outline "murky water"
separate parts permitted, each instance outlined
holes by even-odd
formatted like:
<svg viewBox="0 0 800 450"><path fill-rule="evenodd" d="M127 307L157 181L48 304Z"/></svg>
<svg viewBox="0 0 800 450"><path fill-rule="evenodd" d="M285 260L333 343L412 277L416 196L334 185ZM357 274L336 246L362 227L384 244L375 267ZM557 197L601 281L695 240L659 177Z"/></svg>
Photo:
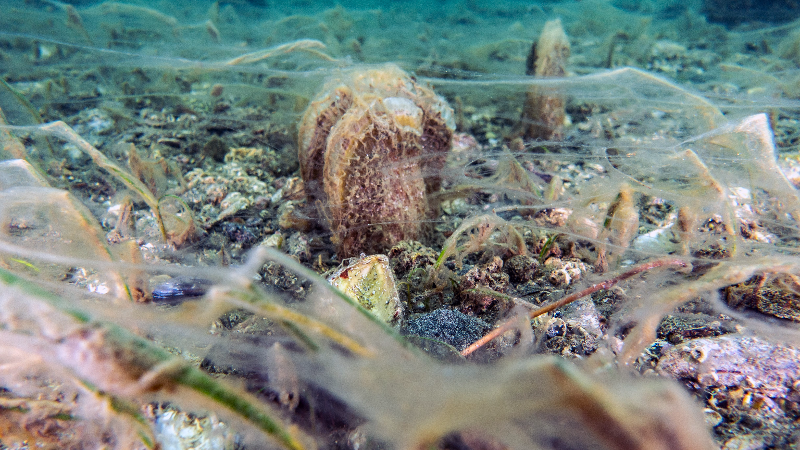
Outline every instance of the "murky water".
<svg viewBox="0 0 800 450"><path fill-rule="evenodd" d="M800 93L800 11L790 2L644 1L222 2L71 2L3 1L0 16L0 157L0 448L232 448L471 448L616 449L795 448L798 441L797 323L800 319L798 97ZM388 319L372 315L374 298L392 298ZM353 298L337 293L323 278L335 271ZM563 297L576 303L538 314ZM491 326L497 335L466 347Z"/></svg>

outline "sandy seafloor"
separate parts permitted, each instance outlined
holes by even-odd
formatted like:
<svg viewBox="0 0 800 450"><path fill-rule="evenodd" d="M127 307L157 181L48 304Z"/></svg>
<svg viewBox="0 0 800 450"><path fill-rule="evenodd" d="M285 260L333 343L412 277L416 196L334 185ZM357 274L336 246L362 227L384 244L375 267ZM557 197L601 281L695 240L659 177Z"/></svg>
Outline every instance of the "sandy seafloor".
<svg viewBox="0 0 800 450"><path fill-rule="evenodd" d="M800 152L800 9L792 2L601 0L580 1L276 2L114 2L0 1L0 91L2 160L28 159L25 177L6 163L0 172L0 269L0 449L69 448L227 448L292 447L241 415L183 385L176 367L191 367L208 374L275 416L306 448L783 449L800 448L800 333L800 231ZM443 169L423 169L423 179L441 178L417 241L386 245L403 316L394 327L431 356L409 350L372 322L355 317L324 285L278 264L246 259L256 249L272 246L319 275L328 275L345 259L332 240L330 206L307 200L298 160L298 132L309 102L325 98L325 79L395 63L451 106L452 147ZM641 274L533 321L518 319L516 328L466 359L457 353L502 321L654 260L685 267ZM532 46L547 21L560 19L570 47L563 79L543 79L525 74ZM548 141L529 139L518 132L526 97L541 91L565 104L562 133ZM163 365L107 337L117 325L175 356ZM258 301L284 303L307 319L261 305ZM309 316L357 342L321 332ZM49 301L32 286L54 292L63 302ZM168 241L153 212L160 207ZM13 274L28 291L11 288Z"/></svg>

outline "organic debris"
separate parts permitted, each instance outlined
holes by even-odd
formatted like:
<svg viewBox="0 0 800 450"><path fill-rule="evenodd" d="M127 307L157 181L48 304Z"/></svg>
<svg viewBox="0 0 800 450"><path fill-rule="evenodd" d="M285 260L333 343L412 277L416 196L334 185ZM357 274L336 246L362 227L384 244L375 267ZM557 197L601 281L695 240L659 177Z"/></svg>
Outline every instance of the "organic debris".
<svg viewBox="0 0 800 450"><path fill-rule="evenodd" d="M0 18L0 154L0 373L0 447L161 448L206 442L248 448L452 448L631 449L794 448L797 441L798 317L800 218L798 135L797 24L767 26L739 17L726 28L708 22L694 4L669 2L430 2L365 10L307 2L217 2L207 9L186 3L69 5L47 0L16 5ZM524 65L537 31L545 30L529 63ZM533 121L541 128L508 140Z"/></svg>

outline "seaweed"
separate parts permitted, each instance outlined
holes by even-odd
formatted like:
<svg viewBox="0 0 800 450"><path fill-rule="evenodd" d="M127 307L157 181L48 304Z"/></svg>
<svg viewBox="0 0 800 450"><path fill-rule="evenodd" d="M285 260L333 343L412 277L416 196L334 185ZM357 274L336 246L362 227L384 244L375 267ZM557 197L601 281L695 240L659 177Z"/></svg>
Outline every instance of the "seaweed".
<svg viewBox="0 0 800 450"><path fill-rule="evenodd" d="M4 83L0 106L25 120L0 125L0 142L10 160L0 165L0 276L0 397L2 445L33 439L46 448L106 445L115 448L156 448L165 438L155 425L166 402L189 415L220 416L246 448L329 448L340 444L352 448L595 448L602 449L715 448L695 400L718 388L708 376L694 381L650 378L664 354L681 355L681 346L662 340L664 317L693 315L721 322L700 332L753 334L786 345L797 345L796 307L800 205L798 191L796 101L792 96L792 25L728 32L704 23L690 7L664 25L644 12L624 11L607 2L580 2L519 9L519 23L510 23L501 4L480 6L481 16L452 9L434 26L407 11L306 10L300 15L287 5L215 4L210 11L109 2L87 7L34 1L14 9L15 21L1 18L0 47ZM407 318L448 316L478 297L505 305L491 312L471 310L493 328L460 354L444 342L405 335L329 284L320 273L344 259L324 214L336 205L297 172L297 133L303 111L328 78L365 69L351 61L401 65L411 81L459 107L451 151L418 176L431 206L408 223L367 219L344 227L420 228L414 249L387 256L403 284L398 296ZM571 38L570 72L522 76L529 34L557 14ZM529 92L558 107L539 141L502 140L512 134ZM549 346L550 336L584 329L576 313L598 318L592 348L581 352ZM198 279L199 292L150 303L149 288L182 278ZM399 157L379 173L392 183L392 169L421 161ZM726 418L714 438L723 443L722 426L772 423ZM797 409L796 397L780 398L782 419ZM375 186L359 179L347 179L355 196ZM575 276L564 282L549 276L570 266ZM325 128L330 117L311 117L309 124ZM318 162L300 163L302 172L319 169ZM319 133L315 145L327 143L330 133ZM637 66L604 70L620 62ZM490 283L489 268L503 283ZM693 336L675 333L681 344Z"/></svg>
<svg viewBox="0 0 800 450"><path fill-rule="evenodd" d="M4 346L33 353L71 370L74 377L93 391L101 390L103 395L110 395L112 410L130 416L134 425L142 426L144 422L136 410L117 398L130 397L141 392L162 390L173 383L190 389L229 409L279 442L287 449L300 449L305 448L290 430L281 425L275 414L245 394L220 383L195 368L187 366L164 350L120 327L93 319L91 312L78 307L3 269L0 274L6 293L5 302L44 302L56 308L57 329L48 329L46 324L41 324L39 330L30 330L43 335L40 339L21 339L22 329L5 331ZM154 448L153 436L144 430L141 441L149 448ZM13 311L13 306L6 304L7 311ZM124 373L127 377L118 377Z"/></svg>

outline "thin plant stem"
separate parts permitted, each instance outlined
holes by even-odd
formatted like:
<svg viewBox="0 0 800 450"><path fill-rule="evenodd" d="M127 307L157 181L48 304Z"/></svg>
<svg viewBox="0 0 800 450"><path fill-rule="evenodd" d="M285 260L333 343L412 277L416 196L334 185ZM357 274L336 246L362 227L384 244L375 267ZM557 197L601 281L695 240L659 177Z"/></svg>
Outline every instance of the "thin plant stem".
<svg viewBox="0 0 800 450"><path fill-rule="evenodd" d="M102 329L105 337L105 344L109 354L126 356L126 362L139 369L166 376L174 382L190 389L212 400L217 405L221 405L273 438L284 448L290 450L302 450L306 448L292 428L283 424L277 413L260 404L255 398L244 392L231 387L178 359L162 348L116 324L98 321L90 313L66 300L47 291L39 286L0 267L0 283L7 287L18 288L24 293L47 303L63 313L71 317L88 329L95 328ZM174 370L164 372L158 371L159 367L167 367L177 365ZM74 361L66 361L67 367Z"/></svg>
<svg viewBox="0 0 800 450"><path fill-rule="evenodd" d="M335 61L335 59L322 52L314 49L318 48L325 49L326 47L323 43L317 40L309 39L301 39L254 52L245 54L225 62L226 65L235 65L248 64L270 58L278 55L287 54L296 51L305 51L328 61Z"/></svg>
<svg viewBox="0 0 800 450"><path fill-rule="evenodd" d="M417 355L422 355L418 348L405 339L399 332L373 314L361 305L358 301L354 300L337 288L320 279L319 275L277 250L267 247L259 247L251 254L251 260L256 262L261 261L268 260L276 262L282 265L287 269L310 280L315 280L319 288L323 289L356 310L360 315L368 320L393 339L405 349ZM354 353L360 353L354 350Z"/></svg>
<svg viewBox="0 0 800 450"><path fill-rule="evenodd" d="M165 240L167 240L167 235L159 209L158 201L144 184L138 179L120 167L102 153L79 135L70 127L62 121L57 121L30 128L38 128L46 132L73 143L81 150L91 157L96 164L108 172L127 187L139 195L144 202L150 207L156 217L160 232ZM23 129L28 127L14 127Z"/></svg>
<svg viewBox="0 0 800 450"><path fill-rule="evenodd" d="M672 266L687 267L688 265L685 261L678 259L661 259L639 265L610 279L592 285L578 292L566 296L555 302L541 308L534 310L529 313L529 320L562 307L578 299L594 293L600 290L608 289L621 281L625 280L645 271L655 268L666 266ZM503 323L469 346L461 352L462 356L468 356L494 339L514 327L517 322L515 318L511 318Z"/></svg>
<svg viewBox="0 0 800 450"><path fill-rule="evenodd" d="M312 331L326 337L354 354L364 357L374 356L374 352L346 335L339 332L322 322L288 308L269 302L263 301L263 297L253 289L247 291L233 291L226 294L231 297L256 306L259 313L282 322L291 324L290 330L301 342L315 346L312 339L306 335L306 331Z"/></svg>

